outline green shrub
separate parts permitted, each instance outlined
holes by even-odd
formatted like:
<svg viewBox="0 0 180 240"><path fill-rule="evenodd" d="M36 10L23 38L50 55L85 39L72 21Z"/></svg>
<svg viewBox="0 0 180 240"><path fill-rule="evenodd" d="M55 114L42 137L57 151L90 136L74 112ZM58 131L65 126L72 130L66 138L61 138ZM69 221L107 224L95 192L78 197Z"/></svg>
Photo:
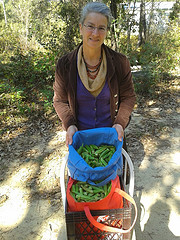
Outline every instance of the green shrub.
<svg viewBox="0 0 180 240"><path fill-rule="evenodd" d="M25 91L27 92L35 88L39 88L45 85L52 84L52 83L54 79L54 67L55 65L54 60L54 56L49 54L50 53L45 53L29 51L26 55L21 52L22 51L17 50L16 54L14 55L10 58L10 62L5 65L4 70L4 75L12 85L19 87L20 87Z"/></svg>
<svg viewBox="0 0 180 240"><path fill-rule="evenodd" d="M141 46L140 56L139 61L139 63L153 79L155 83L159 82L163 80L169 75L171 74L171 71L175 69L175 68L178 64L178 58L180 50L179 45L178 46L179 42L178 40L179 36L178 26L172 25L170 25L163 34L157 34L151 35L151 38L147 40L145 44Z"/></svg>
<svg viewBox="0 0 180 240"><path fill-rule="evenodd" d="M1 67L0 76L1 81L0 84L0 97L1 101L0 108L5 119L10 113L14 116L18 114L26 115L34 111L39 110L45 112L50 109L53 109L52 105L53 91L52 87L54 79L55 65L54 55L49 53L37 52L31 50L26 54L19 50L17 50L15 54L11 57L7 63L0 62L0 69Z"/></svg>

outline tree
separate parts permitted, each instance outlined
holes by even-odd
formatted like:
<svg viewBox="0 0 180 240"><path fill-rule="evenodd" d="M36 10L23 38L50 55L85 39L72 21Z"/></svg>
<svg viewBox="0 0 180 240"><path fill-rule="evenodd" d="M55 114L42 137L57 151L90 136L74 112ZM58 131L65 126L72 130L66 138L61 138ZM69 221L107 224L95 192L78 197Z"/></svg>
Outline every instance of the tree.
<svg viewBox="0 0 180 240"><path fill-rule="evenodd" d="M136 2L136 0L135 0L133 4L133 8L132 13L129 13L129 17L127 23L128 27L127 32L127 40L129 46L130 43L131 31L133 26L135 23L133 20L135 12ZM129 1L129 7L131 5L131 1Z"/></svg>
<svg viewBox="0 0 180 240"><path fill-rule="evenodd" d="M4 1L5 0L1 0L0 2L2 3L4 16L4 20L6 25L7 25L7 21L6 12Z"/></svg>
<svg viewBox="0 0 180 240"><path fill-rule="evenodd" d="M151 3L151 5L149 13L149 22L147 28L147 37L149 37L151 29L152 23L153 25L154 13L154 0L152 0Z"/></svg>
<svg viewBox="0 0 180 240"><path fill-rule="evenodd" d="M175 4L173 5L173 9L171 10L173 10L170 14L169 18L171 19L169 20L173 20L178 19L178 18L180 14L180 4L179 0L176 0Z"/></svg>
<svg viewBox="0 0 180 240"><path fill-rule="evenodd" d="M141 46L144 42L145 44L146 36L146 18L145 5L145 1L143 0L141 0L140 9L140 13L139 28L139 41L138 45Z"/></svg>

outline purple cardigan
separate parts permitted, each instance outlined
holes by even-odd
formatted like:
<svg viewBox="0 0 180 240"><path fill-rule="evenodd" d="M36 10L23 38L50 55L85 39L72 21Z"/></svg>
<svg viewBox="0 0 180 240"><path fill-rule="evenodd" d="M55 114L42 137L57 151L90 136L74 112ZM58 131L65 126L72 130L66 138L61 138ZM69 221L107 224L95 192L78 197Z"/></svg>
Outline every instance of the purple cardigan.
<svg viewBox="0 0 180 240"><path fill-rule="evenodd" d="M112 126L112 122L110 112L110 93L107 81L106 82L102 90L97 97L95 97L86 89L81 80L78 73L77 73L77 126L80 131L81 130L96 128L101 127L110 127Z"/></svg>

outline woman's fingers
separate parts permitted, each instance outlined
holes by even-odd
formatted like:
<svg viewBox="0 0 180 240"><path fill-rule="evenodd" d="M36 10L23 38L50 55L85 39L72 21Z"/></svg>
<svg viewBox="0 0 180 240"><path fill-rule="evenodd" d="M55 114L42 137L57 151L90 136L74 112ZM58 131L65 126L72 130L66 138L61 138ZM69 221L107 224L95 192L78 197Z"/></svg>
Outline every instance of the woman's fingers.
<svg viewBox="0 0 180 240"><path fill-rule="evenodd" d="M69 147L67 146L72 144L72 138L75 132L78 131L77 127L74 125L72 125L68 127L66 134L66 146Z"/></svg>
<svg viewBox="0 0 180 240"><path fill-rule="evenodd" d="M118 140L121 141L122 141L122 140L124 136L124 132L123 127L119 124L115 124L111 127L115 128L118 134Z"/></svg>

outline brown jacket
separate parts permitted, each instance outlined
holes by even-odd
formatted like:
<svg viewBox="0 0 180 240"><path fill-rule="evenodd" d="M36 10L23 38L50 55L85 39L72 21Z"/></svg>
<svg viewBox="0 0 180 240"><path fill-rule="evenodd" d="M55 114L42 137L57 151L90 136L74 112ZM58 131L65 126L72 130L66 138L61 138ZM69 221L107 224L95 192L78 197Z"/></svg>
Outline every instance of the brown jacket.
<svg viewBox="0 0 180 240"><path fill-rule="evenodd" d="M110 106L111 116L113 124L117 123L122 125L124 129L127 125L136 100L135 95L132 79L132 76L129 62L125 55L116 52L109 48L103 44L103 47L105 51L107 60L107 79L110 91ZM53 105L57 113L63 124L65 131L71 125L77 125L77 109L76 96L77 74L77 64L76 60L79 47L77 49L59 59L57 65L55 75L54 90L54 94Z"/></svg>

